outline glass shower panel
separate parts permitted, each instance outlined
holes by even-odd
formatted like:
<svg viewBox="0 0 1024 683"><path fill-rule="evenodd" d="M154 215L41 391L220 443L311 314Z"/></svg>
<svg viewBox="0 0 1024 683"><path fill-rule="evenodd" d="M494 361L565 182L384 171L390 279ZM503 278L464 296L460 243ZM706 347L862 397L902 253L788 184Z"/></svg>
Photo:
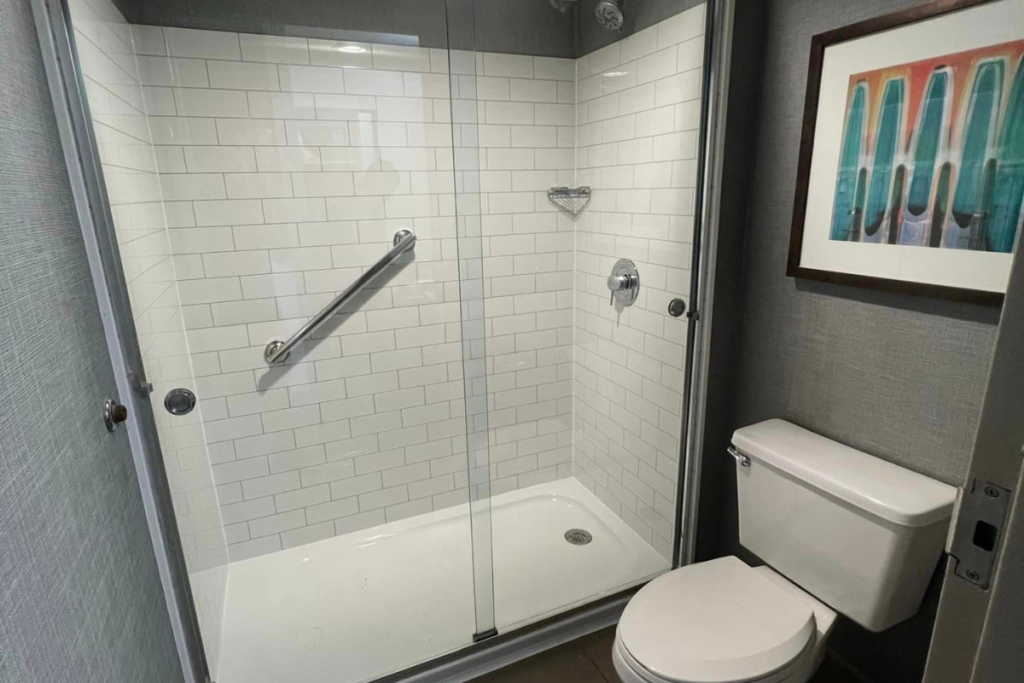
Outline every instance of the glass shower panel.
<svg viewBox="0 0 1024 683"><path fill-rule="evenodd" d="M486 321L483 256L481 190L481 152L479 142L479 115L475 95L477 59L473 51L452 49L449 53L450 84L452 97L451 122L454 143L455 203L459 265L464 381L466 401L466 435L470 516L472 529L473 566L477 628L475 640L495 634L492 525L491 520L491 496ZM465 14L468 5L449 6L448 20L451 43L463 43L466 25L472 26L472 18Z"/></svg>
<svg viewBox="0 0 1024 683"><path fill-rule="evenodd" d="M682 474L684 424L688 418L684 399L690 379L688 339L695 321L681 314L690 308L695 291L695 197L698 192L699 157L705 150L700 134L705 48L706 5L699 4L580 58L577 63L579 115L578 134L579 183L593 186L593 203L577 220L576 437L574 463L584 483L643 543L612 582L622 587L670 566L679 540L678 497ZM610 304L607 277L620 259L632 260L639 273L639 293L633 305ZM604 107L617 96L617 108Z"/></svg>
<svg viewBox="0 0 1024 683"><path fill-rule="evenodd" d="M689 380L688 334L694 322L681 314L687 309L694 282L694 209L698 183L698 157L705 150L699 135L704 61L705 4L698 4L577 59L577 184L592 187L592 203L576 217L574 364L574 475L600 503L596 508L602 534L612 533L614 542L603 550L608 561L577 559L581 586L586 585L591 597L622 590L671 567L680 532L677 513L684 446L682 438L686 416L684 398ZM632 305L611 299L609 277L623 258L637 267L639 291ZM669 307L676 298L686 303Z"/></svg>
<svg viewBox="0 0 1024 683"><path fill-rule="evenodd" d="M688 319L669 314L669 302L690 296L705 19L702 4L638 32L576 59L571 44L517 41L494 29L497 18L512 22L515 9L497 10L478 0L466 24L475 58L472 72L453 80L456 140L478 143L480 228L483 276L489 479L496 630L502 633L636 585L671 567L677 534L677 506L687 358ZM631 261L639 273L639 292L631 306L609 300L608 277L621 259ZM549 188L591 187L591 203L574 214L548 200ZM579 32L603 31L593 18L576 8Z"/></svg>
<svg viewBox="0 0 1024 683"><path fill-rule="evenodd" d="M70 0L82 72L147 373L161 401L170 388L188 388L198 396L198 410L186 415L155 414L212 678L218 681L367 681L460 648L493 630L487 380L478 146L474 134L453 136L453 119L467 114L452 105L453 69L473 76L474 57L467 52L449 55L444 1L421 3L396 17L372 15L344 3L280 3L271 10L195 1L186 15L166 4ZM404 229L416 234L416 244L276 363L266 361L267 343L288 338L381 259Z"/></svg>

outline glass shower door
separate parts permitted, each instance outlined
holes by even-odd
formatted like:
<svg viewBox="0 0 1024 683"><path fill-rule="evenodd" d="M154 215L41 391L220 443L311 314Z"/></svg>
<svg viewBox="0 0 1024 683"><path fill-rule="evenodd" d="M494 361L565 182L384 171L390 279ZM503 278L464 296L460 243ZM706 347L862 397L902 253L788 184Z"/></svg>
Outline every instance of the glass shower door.
<svg viewBox="0 0 1024 683"><path fill-rule="evenodd" d="M69 5L91 139L110 202L95 201L133 311L123 333L141 339L140 366L153 384L156 411L173 388L189 389L199 398L196 410L181 414L176 401L148 420L157 425L211 677L219 682L372 680L636 585L673 566L691 322L681 316L691 292L703 63L704 8L701 4L618 41L590 35L592 19L565 3L401 2L401 11L361 11L362 2L284 3L254 7L196 0L185 13L177 4L96 0L33 0ZM386 257L408 230L416 243L287 350L280 347ZM589 188L589 203L571 207L549 200L551 188ZM610 299L609 274L637 271L619 285L631 296ZM605 47L577 53L577 28L589 43ZM526 35L508 25L544 28Z"/></svg>
<svg viewBox="0 0 1024 683"><path fill-rule="evenodd" d="M123 269L134 320L122 332L142 340L141 366L152 383L163 455L212 679L219 681L369 680L464 646L493 629L480 212L455 194L471 144L455 149L444 4L424 4L403 31L370 31L342 7L332 16L303 17L301 7L277 6L270 15L198 3L185 15L158 4L116 6L108 0L69 0L79 78L88 99L86 126L106 182L107 201L94 202L112 244L113 270ZM265 358L267 344L288 339L382 259L404 229L416 234L416 244L280 359ZM174 414L159 405L173 388L189 389L199 398L195 411Z"/></svg>
<svg viewBox="0 0 1024 683"><path fill-rule="evenodd" d="M452 57L455 141L478 146L474 207L479 205L484 311L488 448L495 624L503 633L634 586L674 566L678 530L691 321L685 314L694 285L694 225L704 65L705 5L697 5L623 38L600 27L582 3L495 8L491 2L460 3L462 33L452 39L474 50L460 71ZM569 24L564 40L527 39L501 27L527 22L555 33L561 21ZM635 272L623 288L628 296L611 296L610 275ZM550 197L573 189L588 199L571 207ZM578 53L572 39L604 46Z"/></svg>

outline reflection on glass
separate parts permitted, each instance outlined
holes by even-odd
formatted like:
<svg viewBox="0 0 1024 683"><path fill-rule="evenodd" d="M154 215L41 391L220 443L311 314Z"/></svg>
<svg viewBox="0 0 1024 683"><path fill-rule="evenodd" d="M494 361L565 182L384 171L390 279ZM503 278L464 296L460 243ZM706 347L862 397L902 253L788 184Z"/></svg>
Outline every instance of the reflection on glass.
<svg viewBox="0 0 1024 683"><path fill-rule="evenodd" d="M923 245L929 217L928 211L932 197L933 183L939 156L944 150L949 133L946 124L951 91L950 83L951 75L950 71L941 67L931 75L918 121L913 158L913 169L905 213L898 237L890 233L890 242L908 245Z"/></svg>
<svg viewBox="0 0 1024 683"><path fill-rule="evenodd" d="M849 236L849 241L859 242L862 231L864 218L864 205L867 187L867 168L861 168L857 176L856 188L851 219L851 224Z"/></svg>
<svg viewBox="0 0 1024 683"><path fill-rule="evenodd" d="M852 212L859 164L863 149L867 118L866 113L868 96L866 82L857 83L848 113L837 183L832 225L831 239L844 241L849 239L853 217Z"/></svg>
<svg viewBox="0 0 1024 683"><path fill-rule="evenodd" d="M944 72L938 72L933 75L929 84L920 124L914 158L913 173L907 201L907 210L914 215L920 215L927 209L928 201L930 197L945 109L948 74Z"/></svg>
<svg viewBox="0 0 1024 683"><path fill-rule="evenodd" d="M980 215L979 208L985 165L992 152L992 147L996 137L996 123L1004 76L1005 66L1003 60L992 60L979 65L972 88L963 139L963 150L953 202L951 217L944 240L946 247L968 248L971 224L976 215Z"/></svg>
<svg viewBox="0 0 1024 683"><path fill-rule="evenodd" d="M905 91L905 81L901 79L892 79L886 85L882 100L877 134L875 140L874 160L872 170L865 214L864 233L864 241L879 242L882 236L880 230L887 207L892 178L894 161L900 137Z"/></svg>
<svg viewBox="0 0 1024 683"><path fill-rule="evenodd" d="M887 239L888 243L893 244L897 243L899 228L899 222L902 206L902 202L906 173L906 165L900 164L896 170L892 193L891 206L889 214L889 222L887 234Z"/></svg>
<svg viewBox="0 0 1024 683"><path fill-rule="evenodd" d="M1024 59L1018 66L1004 121L999 164L995 182L991 223L986 234L985 248L991 251L1012 253L1021 224L1022 199L1024 199Z"/></svg>
<svg viewBox="0 0 1024 683"><path fill-rule="evenodd" d="M933 247L940 247L942 239L942 227L946 221L948 208L952 166L950 162L945 162L941 169L937 186L934 209L928 246Z"/></svg>

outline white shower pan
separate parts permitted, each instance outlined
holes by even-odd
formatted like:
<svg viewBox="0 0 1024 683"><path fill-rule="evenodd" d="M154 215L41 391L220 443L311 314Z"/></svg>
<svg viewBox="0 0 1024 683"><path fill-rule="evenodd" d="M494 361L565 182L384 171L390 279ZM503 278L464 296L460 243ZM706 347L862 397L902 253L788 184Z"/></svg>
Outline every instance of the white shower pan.
<svg viewBox="0 0 1024 683"><path fill-rule="evenodd" d="M231 564L221 653L216 683L359 683L394 672L468 645L475 630L469 508L463 505ZM669 568L669 563L573 477L493 497L492 506L494 594L497 629L504 632L638 583ZM586 529L594 539L585 545L573 545L563 537L569 529Z"/></svg>

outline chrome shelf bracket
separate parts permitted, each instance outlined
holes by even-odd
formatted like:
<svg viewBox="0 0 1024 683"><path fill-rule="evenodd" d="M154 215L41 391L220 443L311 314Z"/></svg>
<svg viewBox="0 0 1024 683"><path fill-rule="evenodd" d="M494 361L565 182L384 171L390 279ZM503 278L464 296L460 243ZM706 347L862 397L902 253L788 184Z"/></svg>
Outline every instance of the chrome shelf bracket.
<svg viewBox="0 0 1024 683"><path fill-rule="evenodd" d="M574 216L578 215L589 203L591 198L591 188L588 186L574 188L564 187L553 187L548 190L548 198L551 203Z"/></svg>

